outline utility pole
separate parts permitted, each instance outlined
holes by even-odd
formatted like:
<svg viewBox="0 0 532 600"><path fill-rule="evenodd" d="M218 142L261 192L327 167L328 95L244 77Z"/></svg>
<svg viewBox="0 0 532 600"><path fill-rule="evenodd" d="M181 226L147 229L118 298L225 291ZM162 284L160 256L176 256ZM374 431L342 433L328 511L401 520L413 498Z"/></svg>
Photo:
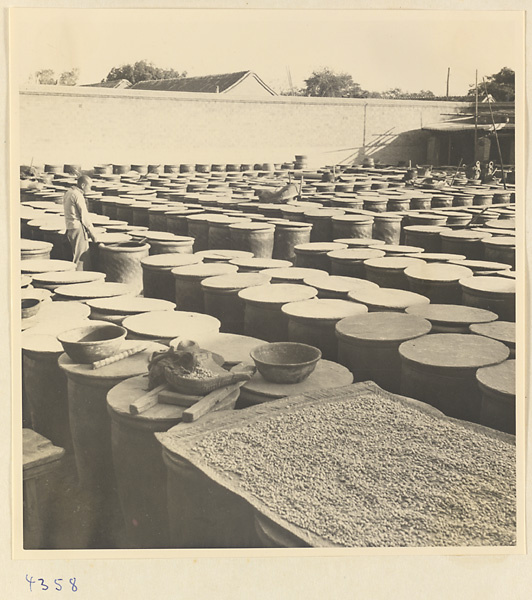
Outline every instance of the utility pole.
<svg viewBox="0 0 532 600"><path fill-rule="evenodd" d="M287 71L288 82L289 84L290 90L292 97L294 94L294 90L293 85L290 68L288 66L286 67Z"/></svg>
<svg viewBox="0 0 532 600"><path fill-rule="evenodd" d="M475 109L474 122L475 126L474 135L474 156L473 161L475 164L477 160L478 148L478 68L475 75Z"/></svg>
<svg viewBox="0 0 532 600"><path fill-rule="evenodd" d="M447 100L449 97L449 91L450 73L450 67L448 67L447 76L446 94Z"/></svg>

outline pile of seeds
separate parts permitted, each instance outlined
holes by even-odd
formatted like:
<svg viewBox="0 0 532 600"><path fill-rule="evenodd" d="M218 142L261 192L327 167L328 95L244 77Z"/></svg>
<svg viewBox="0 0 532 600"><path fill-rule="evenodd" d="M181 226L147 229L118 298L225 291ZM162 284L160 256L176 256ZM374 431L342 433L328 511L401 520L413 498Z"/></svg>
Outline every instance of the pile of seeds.
<svg viewBox="0 0 532 600"><path fill-rule="evenodd" d="M426 414L392 399L368 392L356 397L310 404L236 428L217 431L208 434L192 448L203 463L238 480L243 489L281 518L330 542L350 547L431 546L507 546L516 544L515 445L447 420Z"/></svg>
<svg viewBox="0 0 532 600"><path fill-rule="evenodd" d="M190 379L196 379L200 380L209 379L215 377L216 375L214 372L198 364L192 371L188 371L182 367L178 375L183 378Z"/></svg>

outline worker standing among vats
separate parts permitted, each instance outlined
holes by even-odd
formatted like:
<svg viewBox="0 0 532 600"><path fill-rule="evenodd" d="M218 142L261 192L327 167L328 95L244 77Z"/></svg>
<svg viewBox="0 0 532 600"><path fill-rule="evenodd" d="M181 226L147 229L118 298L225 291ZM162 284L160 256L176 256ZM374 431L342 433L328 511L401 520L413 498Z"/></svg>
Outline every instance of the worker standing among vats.
<svg viewBox="0 0 532 600"><path fill-rule="evenodd" d="M92 182L91 178L85 175L81 175L77 180L77 185L72 187L66 192L63 199L64 215L65 219L67 236L72 248L73 256L73 262L76 262L76 270L87 270L90 268L89 261L89 239L96 242L96 232L91 221L86 203L85 196L91 189Z"/></svg>

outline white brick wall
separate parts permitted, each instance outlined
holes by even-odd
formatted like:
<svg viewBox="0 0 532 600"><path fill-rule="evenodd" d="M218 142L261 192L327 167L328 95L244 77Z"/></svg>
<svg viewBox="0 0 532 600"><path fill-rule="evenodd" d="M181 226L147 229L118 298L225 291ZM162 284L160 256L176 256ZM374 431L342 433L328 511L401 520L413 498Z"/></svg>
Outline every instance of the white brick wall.
<svg viewBox="0 0 532 600"><path fill-rule="evenodd" d="M328 164L352 157L361 161L364 154L369 154L385 163L394 164L401 160L423 163L426 159L426 133L419 130L422 125L441 121L466 107L466 103L287 97L271 97L263 99L241 99L223 95L121 90L73 87L35 86L24 88L20 94L20 143L22 163L80 163L86 168L102 163L255 162L292 160L295 153L307 154L314 165Z"/></svg>

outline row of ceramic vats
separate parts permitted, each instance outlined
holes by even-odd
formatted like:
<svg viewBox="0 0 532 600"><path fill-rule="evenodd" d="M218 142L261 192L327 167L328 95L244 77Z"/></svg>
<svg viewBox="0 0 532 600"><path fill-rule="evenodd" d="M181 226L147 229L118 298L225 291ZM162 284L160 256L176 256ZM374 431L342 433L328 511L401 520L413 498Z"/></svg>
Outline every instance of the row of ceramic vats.
<svg viewBox="0 0 532 600"><path fill-rule="evenodd" d="M513 205L492 206L492 215L482 214L477 227L455 230L446 223L411 226L404 218L394 240L381 240L374 219L370 229L357 229L361 221L336 218L355 214L332 214L317 223L289 220L280 226L297 233L281 237L283 258L272 258L280 223L252 209L261 203L246 203L246 222L228 222L209 206L195 205L199 213L183 215L179 240L153 229L155 215L173 220L168 206L148 207L148 224L119 223L104 211L114 204L94 197L91 204L103 243L91 246L92 271L74 271L60 229L48 238L49 229L57 226L61 207L50 200L30 200L21 211L23 295L43 298L40 313L23 321L23 375L26 424L58 446L74 450L80 484L90 490L97 528L106 531L105 508L117 490L131 547L203 547L257 545L250 530L240 534L233 522L214 519L206 526L205 510L216 516L231 499L216 496L217 507L179 490L186 480L198 493L204 484L165 450L167 470L161 456L161 446L152 433L168 430L181 421L178 407L168 405L163 412L131 416L127 410L131 398L142 391L148 358L159 343L168 344L173 338L188 337L223 355L228 365L248 359L250 349L264 341L298 340L321 348L324 358L306 383L280 387L255 377L240 389L239 408L312 389L340 386L371 379L385 389L428 402L449 415L515 432L515 295ZM96 371L71 363L54 336L89 318L123 323L131 340L153 340L150 350ZM299 203L287 207L276 205L271 210L293 209L301 220L311 212ZM262 229L252 228L253 223L264 225L266 218L274 233L265 245ZM316 241L316 231L332 231L331 237ZM167 475L171 490L167 504L164 492ZM171 200L178 213L190 208ZM503 250L495 257L486 254L491 247ZM351 228L339 235L338 222ZM439 216L429 212L403 216ZM504 240L504 244L489 246L488 241ZM50 251L58 258L45 258Z"/></svg>

